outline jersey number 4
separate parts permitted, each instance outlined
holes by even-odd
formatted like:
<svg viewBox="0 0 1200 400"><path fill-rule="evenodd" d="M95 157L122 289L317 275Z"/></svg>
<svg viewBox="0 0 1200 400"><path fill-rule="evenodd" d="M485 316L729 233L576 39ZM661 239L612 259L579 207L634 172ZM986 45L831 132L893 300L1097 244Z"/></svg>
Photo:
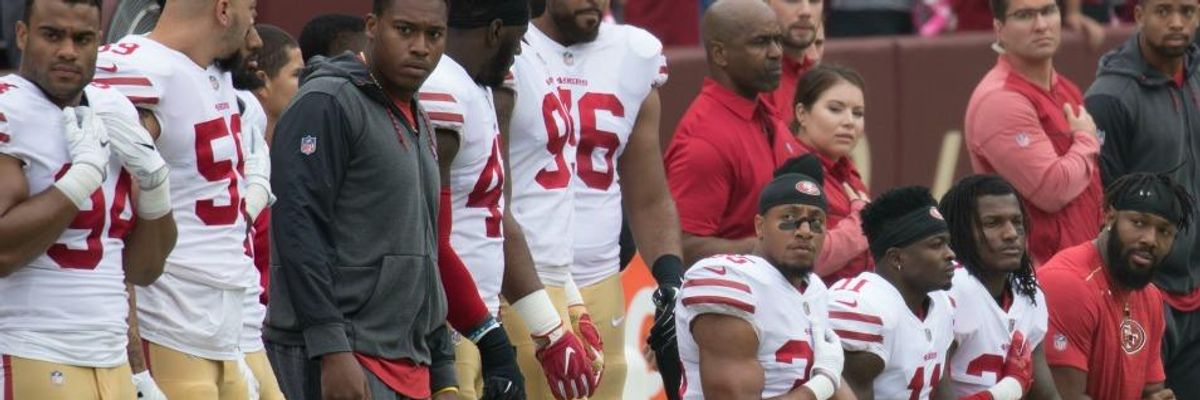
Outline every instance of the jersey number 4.
<svg viewBox="0 0 1200 400"><path fill-rule="evenodd" d="M486 208L490 214L485 219L486 236L490 238L497 238L502 236L501 232L502 214L499 208L499 200L503 193L504 179L504 171L501 165L499 143L498 138L493 140L489 157L475 185L469 194L466 203L466 207Z"/></svg>
<svg viewBox="0 0 1200 400"><path fill-rule="evenodd" d="M908 386L910 390L910 400L917 400L923 398L935 398L932 394L926 397L921 396L924 389L926 380L924 367L918 367ZM936 389L941 377L942 369L941 364L937 364L933 367L931 376L929 378L929 386L931 390Z"/></svg>
<svg viewBox="0 0 1200 400"><path fill-rule="evenodd" d="M67 229L88 230L84 248L71 248L65 243L56 243L50 246L45 253L62 268L92 270L98 266L103 257L102 235L109 218L108 237L122 239L131 228L134 222L132 215L127 219L121 217L128 206L131 189L131 176L123 169L118 178L111 208L107 207L103 189L98 189L90 195L91 208L87 210L80 210L69 224ZM70 168L71 164L65 164L56 175L57 180Z"/></svg>

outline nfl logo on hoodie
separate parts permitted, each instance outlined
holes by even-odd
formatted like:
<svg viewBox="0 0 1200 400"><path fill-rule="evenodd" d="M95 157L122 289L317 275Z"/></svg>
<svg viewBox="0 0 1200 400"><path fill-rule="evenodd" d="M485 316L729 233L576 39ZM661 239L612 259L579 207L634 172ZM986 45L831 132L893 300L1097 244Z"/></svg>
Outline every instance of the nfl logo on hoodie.
<svg viewBox="0 0 1200 400"><path fill-rule="evenodd" d="M311 135L305 135L301 140L300 148L300 152L305 155L309 155L314 154L316 150L317 138Z"/></svg>

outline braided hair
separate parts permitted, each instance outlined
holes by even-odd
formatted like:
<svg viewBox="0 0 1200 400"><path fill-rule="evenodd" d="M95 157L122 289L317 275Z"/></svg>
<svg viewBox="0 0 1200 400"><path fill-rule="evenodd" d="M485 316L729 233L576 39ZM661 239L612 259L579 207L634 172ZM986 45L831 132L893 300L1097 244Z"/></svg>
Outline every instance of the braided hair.
<svg viewBox="0 0 1200 400"><path fill-rule="evenodd" d="M957 182L943 197L938 207L945 219L949 229L951 247L968 272L977 277L981 275L982 270L986 268L981 256L975 237L982 222L978 214L978 198L982 196L997 195L1012 195L1017 198L1018 206L1022 211L1023 225L1029 226L1028 216L1024 211L1024 205L1014 188L1002 178L996 175L971 175ZM1034 275L1032 262L1027 251L1022 255L1020 267L1009 275L1010 282L1017 292L1036 304L1036 293L1039 286Z"/></svg>
<svg viewBox="0 0 1200 400"><path fill-rule="evenodd" d="M1178 221L1173 221L1181 231L1189 229L1194 215L1194 198L1183 186L1178 183L1166 173L1134 173L1120 177L1106 188L1104 199L1105 208L1115 208L1116 200L1128 194L1150 189L1159 185L1166 186L1170 191L1169 195L1179 204L1180 217Z"/></svg>

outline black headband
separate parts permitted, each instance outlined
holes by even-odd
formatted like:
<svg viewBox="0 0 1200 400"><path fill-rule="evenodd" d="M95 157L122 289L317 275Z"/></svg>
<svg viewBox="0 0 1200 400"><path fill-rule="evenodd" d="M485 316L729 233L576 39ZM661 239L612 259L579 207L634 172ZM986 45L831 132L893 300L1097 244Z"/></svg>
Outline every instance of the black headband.
<svg viewBox="0 0 1200 400"><path fill-rule="evenodd" d="M949 231L946 222L936 207L931 207L918 209L896 218L890 219L884 223L878 237L870 241L869 246L871 252L877 261L883 257L887 250L894 247L898 248L907 246L925 238Z"/></svg>
<svg viewBox="0 0 1200 400"><path fill-rule="evenodd" d="M459 15L452 8L448 22L448 27L459 29L473 29L487 26L493 21L498 19L506 26L519 26L528 24L530 20L530 13L529 0L490 0L496 2L491 8L492 12L481 15L465 16ZM451 2L453 8L455 2Z"/></svg>
<svg viewBox="0 0 1200 400"><path fill-rule="evenodd" d="M770 208L780 205L789 204L801 204L817 207L824 211L827 211L827 203L820 182L813 178L799 173L786 173L774 178L761 192L759 202L759 214L764 216Z"/></svg>
<svg viewBox="0 0 1200 400"><path fill-rule="evenodd" d="M1160 180L1154 180L1151 186L1119 194L1111 202L1114 209L1120 211L1134 211L1154 214L1162 217L1175 224L1179 223L1183 217L1182 207L1174 196L1173 191L1169 186Z"/></svg>

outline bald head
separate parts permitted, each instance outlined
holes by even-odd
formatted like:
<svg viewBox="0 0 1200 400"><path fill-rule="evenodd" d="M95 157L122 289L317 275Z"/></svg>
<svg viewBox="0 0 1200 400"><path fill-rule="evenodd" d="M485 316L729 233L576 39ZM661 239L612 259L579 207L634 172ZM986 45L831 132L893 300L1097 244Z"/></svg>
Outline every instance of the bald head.
<svg viewBox="0 0 1200 400"><path fill-rule="evenodd" d="M711 77L719 83L748 99L753 99L760 93L772 91L778 86L781 73L782 41L784 37L773 10L761 0L720 0L711 6L704 15L702 29Z"/></svg>
<svg viewBox="0 0 1200 400"><path fill-rule="evenodd" d="M772 9L764 2L760 0L720 0L713 4L704 14L702 22L702 33L706 48L714 42L730 43L739 36L751 32L746 28L775 23L775 15Z"/></svg>

